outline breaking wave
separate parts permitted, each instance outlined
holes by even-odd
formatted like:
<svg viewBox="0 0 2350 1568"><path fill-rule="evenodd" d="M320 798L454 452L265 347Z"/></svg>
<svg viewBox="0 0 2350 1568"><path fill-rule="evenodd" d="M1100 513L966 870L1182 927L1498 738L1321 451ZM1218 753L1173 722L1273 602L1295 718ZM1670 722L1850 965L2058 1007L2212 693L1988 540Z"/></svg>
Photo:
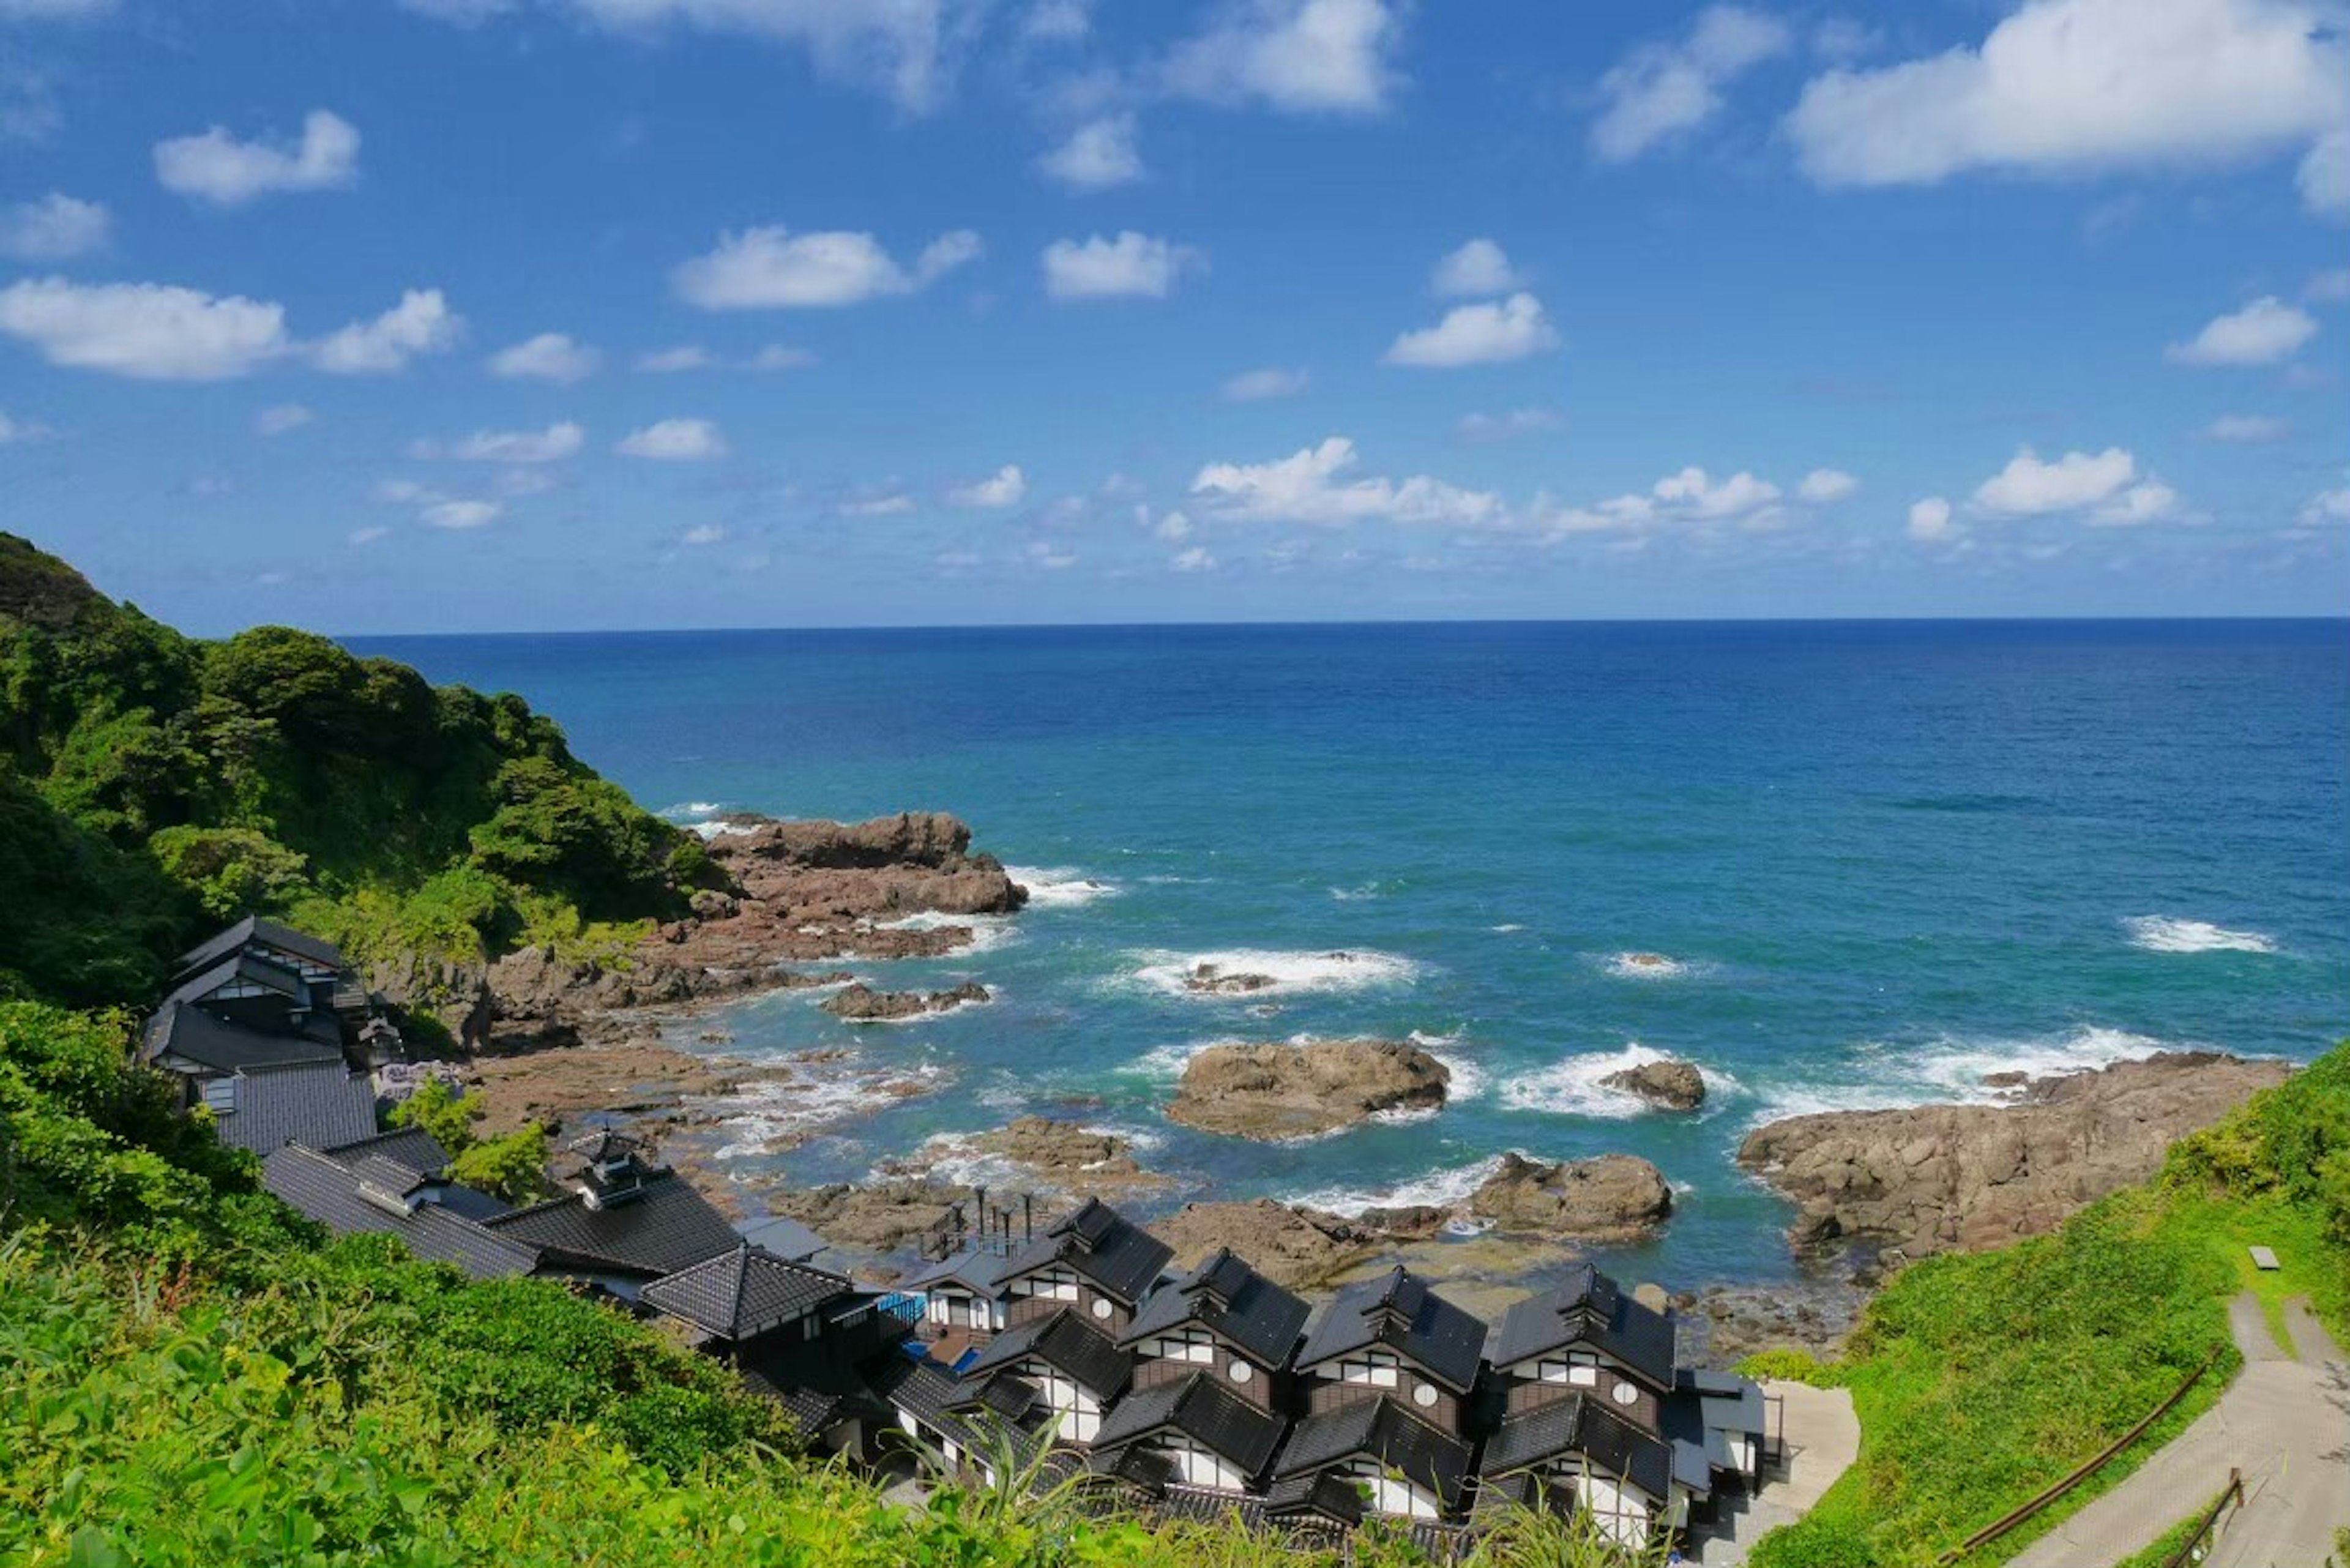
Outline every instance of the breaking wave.
<svg viewBox="0 0 2350 1568"><path fill-rule="evenodd" d="M2143 916L2124 920L2133 945L2146 950L2165 953L2189 953L2213 951L2276 952L2279 946L2273 938L2255 931L2230 929L2210 922L2160 916Z"/></svg>
<svg viewBox="0 0 2350 1568"><path fill-rule="evenodd" d="M1309 992L1347 991L1412 983L1421 972L1421 966L1409 959L1371 950L1292 951L1251 950L1179 953L1159 950L1132 955L1141 961L1129 980L1170 995L1201 1000L1232 1000ZM1229 979L1251 977L1263 982L1251 989L1221 992L1195 989L1191 983L1204 970Z"/></svg>
<svg viewBox="0 0 2350 1568"><path fill-rule="evenodd" d="M1351 1218L1375 1209L1414 1207L1457 1208L1465 1204L1477 1189L1500 1169L1503 1157L1497 1154L1467 1166L1436 1169L1387 1187L1328 1188L1300 1195L1286 1200Z"/></svg>
<svg viewBox="0 0 2350 1568"><path fill-rule="evenodd" d="M1004 869L1011 879L1028 890L1030 907L1040 909L1081 907L1121 891L1117 884L1091 877L1071 868L1006 866Z"/></svg>
<svg viewBox="0 0 2350 1568"><path fill-rule="evenodd" d="M2014 1090L1984 1083L1993 1074L2021 1073L2033 1079L2096 1070L2120 1062L2140 1060L2167 1050L2190 1048L2180 1043L2105 1026L2081 1025L2057 1034L2022 1038L1941 1036L1919 1045L1870 1045L1845 1079L1813 1078L1775 1085L1761 1094L1751 1121L1756 1123L1821 1112L1892 1109L1937 1103L2002 1104L2011 1100Z"/></svg>
<svg viewBox="0 0 2350 1568"><path fill-rule="evenodd" d="M1513 1108L1616 1119L1627 1118L1652 1110L1650 1104L1629 1092L1602 1084L1603 1079L1640 1065L1675 1060L1665 1053L1634 1043L1617 1051L1572 1055L1548 1067L1513 1076L1502 1089L1502 1101ZM1721 1075L1707 1074L1710 1094L1726 1085Z"/></svg>

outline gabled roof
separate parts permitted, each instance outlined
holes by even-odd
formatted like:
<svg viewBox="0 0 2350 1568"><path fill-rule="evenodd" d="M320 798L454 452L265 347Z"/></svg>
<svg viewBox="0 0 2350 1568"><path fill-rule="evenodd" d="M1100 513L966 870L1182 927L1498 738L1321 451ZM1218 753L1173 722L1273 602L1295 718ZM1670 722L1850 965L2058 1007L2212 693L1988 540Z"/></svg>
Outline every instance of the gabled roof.
<svg viewBox="0 0 2350 1568"><path fill-rule="evenodd" d="M1197 1372L1180 1380L1131 1392L1106 1417L1094 1441L1097 1450L1138 1441L1163 1430L1179 1431L1225 1459L1252 1480L1262 1473L1279 1446L1286 1426L1284 1419L1233 1394L1210 1374Z"/></svg>
<svg viewBox="0 0 2350 1568"><path fill-rule="evenodd" d="M1043 1318L1031 1319L995 1337L966 1368L966 1376L976 1376L1034 1357L1064 1373L1098 1398L1113 1397L1126 1386L1131 1373L1131 1357L1104 1334L1088 1326L1073 1309L1065 1308Z"/></svg>
<svg viewBox="0 0 2350 1568"><path fill-rule="evenodd" d="M1186 1275L1152 1292L1120 1340L1128 1346L1193 1322L1227 1340L1274 1371L1285 1367L1311 1310L1303 1300L1267 1280L1225 1247L1211 1254Z"/></svg>
<svg viewBox="0 0 2350 1568"><path fill-rule="evenodd" d="M1673 1453L1667 1443L1621 1417L1596 1400L1580 1394L1508 1417L1486 1443L1480 1465L1481 1474L1497 1477L1544 1464L1569 1453L1586 1456L1596 1466L1626 1479L1659 1502L1667 1500L1673 1469Z"/></svg>
<svg viewBox="0 0 2350 1568"><path fill-rule="evenodd" d="M1059 1263L1089 1280L1105 1293L1130 1306L1140 1302L1173 1254L1170 1248L1149 1232L1133 1224L1098 1199L1089 1198L1074 1211L1062 1217L1012 1256L999 1277L1005 1281Z"/></svg>
<svg viewBox="0 0 2350 1568"><path fill-rule="evenodd" d="M730 1251L651 1282L640 1293L647 1304L734 1343L747 1340L855 1290L846 1277L784 1260L739 1241Z"/></svg>
<svg viewBox="0 0 2350 1568"><path fill-rule="evenodd" d="M317 1148L370 1136L376 1127L374 1092L367 1075L351 1073L338 1054L330 1059L247 1066L239 1075L235 1109L219 1117L215 1125L221 1142L264 1153L296 1141Z"/></svg>
<svg viewBox="0 0 2350 1568"><path fill-rule="evenodd" d="M1603 1352L1660 1391L1672 1388L1675 1359L1675 1329L1671 1317L1644 1305L1588 1263L1576 1263L1560 1285L1547 1293L1514 1303L1505 1314L1490 1355L1495 1367L1508 1367L1578 1344Z"/></svg>
<svg viewBox="0 0 2350 1568"><path fill-rule="evenodd" d="M1439 1382L1464 1395L1475 1383L1487 1328L1480 1319L1438 1296L1424 1282L1399 1265L1382 1274L1342 1290L1311 1333L1295 1365L1302 1370L1377 1345L1410 1359Z"/></svg>
<svg viewBox="0 0 2350 1568"><path fill-rule="evenodd" d="M980 1251L964 1251L951 1255L914 1275L905 1285L908 1290L925 1290L952 1283L981 1295L993 1295L1009 1261L1002 1255Z"/></svg>
<svg viewBox="0 0 2350 1568"><path fill-rule="evenodd" d="M300 1145L286 1145L264 1156L264 1184L269 1191L337 1233L386 1233L400 1236L418 1258L455 1264L478 1278L528 1274L540 1265L538 1250L501 1237L437 1201L422 1201L405 1215L359 1197L359 1178L350 1167Z"/></svg>
<svg viewBox="0 0 2350 1568"><path fill-rule="evenodd" d="M649 1276L671 1274L738 1249L745 1240L687 1180L666 1175L647 1180L631 1201L594 1209L577 1192L511 1212L489 1222L494 1229L542 1248L588 1260L606 1262Z"/></svg>
<svg viewBox="0 0 2350 1568"><path fill-rule="evenodd" d="M185 975L167 994L166 1001L194 1002L232 982L244 981L257 985L297 1004L307 1004L309 999L308 985L296 969L264 955L237 950Z"/></svg>
<svg viewBox="0 0 2350 1568"><path fill-rule="evenodd" d="M253 944L278 949L316 963L339 970L347 967L341 951L325 940L267 919L249 916L230 926L199 946L179 956L174 971L181 976Z"/></svg>
<svg viewBox="0 0 2350 1568"><path fill-rule="evenodd" d="M1042 1398L1039 1391L1035 1386L1008 1370L975 1378L960 1379L957 1389L948 1401L948 1407L975 1413L983 1411L1015 1424L1023 1420Z"/></svg>
<svg viewBox="0 0 2350 1568"><path fill-rule="evenodd" d="M932 1362L893 1354L866 1374L873 1390L891 1407L912 1416L951 1440L969 1446L994 1432L1007 1434L1025 1450L1050 1440L1043 1430L1034 1433L983 1405L975 1406L967 1398L967 1387Z"/></svg>
<svg viewBox="0 0 2350 1568"><path fill-rule="evenodd" d="M150 1062L169 1054L224 1074L249 1067L308 1063L342 1063L343 1057L338 1037L324 1038L317 1033L286 1033L262 1031L223 1020L185 1001L171 1001L151 1017L143 1035L143 1054Z"/></svg>
<svg viewBox="0 0 2350 1568"><path fill-rule="evenodd" d="M739 1222L735 1228L742 1239L791 1262L807 1262L831 1248L828 1242L804 1223L787 1216L772 1215Z"/></svg>
<svg viewBox="0 0 2350 1568"><path fill-rule="evenodd" d="M438 1174L449 1164L449 1156L422 1127L409 1126L321 1148L326 1156L346 1165L370 1155L390 1158L422 1173Z"/></svg>
<svg viewBox="0 0 2350 1568"><path fill-rule="evenodd" d="M1297 1423L1274 1465L1275 1477L1289 1481L1362 1455L1435 1492L1446 1508L1457 1501L1471 1459L1469 1445L1421 1420L1384 1397L1355 1400Z"/></svg>

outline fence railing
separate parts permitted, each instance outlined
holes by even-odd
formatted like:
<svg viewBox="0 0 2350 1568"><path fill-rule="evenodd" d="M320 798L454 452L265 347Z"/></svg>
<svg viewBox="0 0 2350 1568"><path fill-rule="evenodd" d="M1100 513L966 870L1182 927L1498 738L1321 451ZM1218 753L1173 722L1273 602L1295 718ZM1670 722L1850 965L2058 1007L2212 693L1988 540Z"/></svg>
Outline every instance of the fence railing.
<svg viewBox="0 0 2350 1568"><path fill-rule="evenodd" d="M2209 1543L2216 1534L2224 1513L2231 1506L2241 1508L2245 1495L2241 1469L2231 1469L2227 1486L2197 1522L2193 1530L2165 1562L2164 1568L2181 1568L2200 1561Z"/></svg>

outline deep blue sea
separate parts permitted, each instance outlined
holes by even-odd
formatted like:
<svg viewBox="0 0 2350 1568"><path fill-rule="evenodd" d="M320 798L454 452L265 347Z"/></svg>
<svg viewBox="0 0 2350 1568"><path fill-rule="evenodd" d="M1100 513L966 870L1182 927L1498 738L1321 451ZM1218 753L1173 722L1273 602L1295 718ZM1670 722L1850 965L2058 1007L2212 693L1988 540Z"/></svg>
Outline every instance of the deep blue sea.
<svg viewBox="0 0 2350 1568"><path fill-rule="evenodd" d="M1985 1072L2085 1065L2183 1044L2305 1058L2350 1031L2350 622L1550 624L653 634L365 639L438 679L518 691L564 723L578 753L675 821L703 821L717 807L853 819L911 807L953 810L1038 889L1035 905L951 961L863 966L889 988L981 978L999 1000L914 1025L852 1031L793 994L731 1010L737 1052L849 1048L826 1085L746 1108L738 1158L807 1179L853 1179L924 1142L1039 1109L1138 1135L1146 1164L1181 1179L1160 1200L1260 1194L1351 1206L1461 1195L1502 1150L1558 1158L1623 1149L1654 1158L1683 1190L1681 1210L1657 1243L1607 1261L1673 1285L1785 1274L1783 1205L1734 1169L1735 1144L1758 1120L1804 1110L1981 1096ZM1281 1147L1225 1140L1169 1125L1159 1113L1185 1053L1215 1040L1416 1036L1454 1065L1454 1100L1438 1115ZM1646 1113L1596 1080L1650 1052L1699 1063L1713 1093L1699 1117ZM1183 993L1179 976L1202 959L1281 976L1277 991L1226 1000ZM795 1127L818 1135L780 1158L754 1149ZM932 1091L900 1103L874 1091L912 1075Z"/></svg>

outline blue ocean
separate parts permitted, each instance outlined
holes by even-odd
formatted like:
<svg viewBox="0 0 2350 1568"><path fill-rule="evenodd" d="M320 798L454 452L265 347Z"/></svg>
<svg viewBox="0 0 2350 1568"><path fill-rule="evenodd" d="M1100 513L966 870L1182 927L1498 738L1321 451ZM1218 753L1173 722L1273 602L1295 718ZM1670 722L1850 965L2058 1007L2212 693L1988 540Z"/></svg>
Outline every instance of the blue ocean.
<svg viewBox="0 0 2350 1568"><path fill-rule="evenodd" d="M2350 624L2335 622L1503 624L639 634L365 639L438 679L519 692L564 723L579 754L680 823L733 808L850 819L918 807L954 811L1035 889L1035 902L952 960L861 966L877 985L927 988L976 976L998 1000L909 1025L853 1031L795 994L743 1003L716 1022L753 1055L843 1046L835 1083L745 1111L735 1164L810 1181L856 1179L931 1140L1037 1110L1127 1132L1146 1166L1177 1179L1141 1211L1194 1198L1268 1195L1342 1208L1461 1197L1505 1149L1552 1158L1621 1150L1653 1158L1680 1189L1679 1213L1654 1243L1600 1256L1625 1274L1679 1285L1788 1275L1783 1205L1734 1167L1737 1142L1757 1122L1801 1111L1982 1097L1986 1072L2061 1069L2192 1045L2305 1059L2350 1030ZM1187 1053L1221 1039L1416 1038L1453 1066L1453 1100L1438 1114L1289 1145L1243 1144L1172 1126L1159 1114ZM1712 1092L1697 1116L1647 1112L1598 1080L1654 1054L1700 1064ZM1201 961L1274 975L1282 984L1248 997L1201 997L1180 981Z"/></svg>

